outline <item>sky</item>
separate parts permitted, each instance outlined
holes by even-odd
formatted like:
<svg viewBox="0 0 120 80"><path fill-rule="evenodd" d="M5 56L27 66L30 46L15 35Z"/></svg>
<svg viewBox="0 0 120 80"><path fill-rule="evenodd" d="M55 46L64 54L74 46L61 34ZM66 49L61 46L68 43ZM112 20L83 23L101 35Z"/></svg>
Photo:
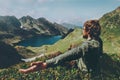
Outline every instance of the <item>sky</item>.
<svg viewBox="0 0 120 80"><path fill-rule="evenodd" d="M63 23L63 22L70 23L79 24L77 25L82 24L87 20L94 19L98 19L104 15L105 14L115 9L119 6L120 6L120 0L0 0L0 16L5 16L7 15L12 16L16 16L17 18L21 18L22 16L26 16L28 15L32 17L37 19L38 18L43 17L52 22Z"/></svg>

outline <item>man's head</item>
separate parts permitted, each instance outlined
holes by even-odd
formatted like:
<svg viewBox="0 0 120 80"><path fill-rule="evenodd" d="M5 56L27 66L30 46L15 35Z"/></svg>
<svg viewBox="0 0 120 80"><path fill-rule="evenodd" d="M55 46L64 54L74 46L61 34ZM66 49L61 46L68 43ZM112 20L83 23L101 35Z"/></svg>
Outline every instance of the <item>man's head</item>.
<svg viewBox="0 0 120 80"><path fill-rule="evenodd" d="M83 38L88 38L88 36L96 38L100 36L101 31L101 27L98 20L89 20L84 23L83 32Z"/></svg>

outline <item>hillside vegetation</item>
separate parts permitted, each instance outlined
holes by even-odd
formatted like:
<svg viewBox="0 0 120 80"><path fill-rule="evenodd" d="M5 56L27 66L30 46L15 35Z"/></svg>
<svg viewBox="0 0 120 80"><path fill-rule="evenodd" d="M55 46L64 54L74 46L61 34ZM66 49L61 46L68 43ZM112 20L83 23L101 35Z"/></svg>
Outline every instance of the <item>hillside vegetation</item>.
<svg viewBox="0 0 120 80"><path fill-rule="evenodd" d="M104 51L109 53L116 54L120 56L120 7L118 7L118 8L111 12L104 15L102 15L104 16L100 18L100 23L102 27L102 33L101 37L103 38L104 44Z"/></svg>
<svg viewBox="0 0 120 80"><path fill-rule="evenodd" d="M83 40L82 35L82 30L78 28L76 28L76 29L63 39L60 40L56 43L52 45L45 45L41 47L27 47L27 48L36 53L40 53L44 50L45 55L50 55L48 54L54 53L59 51L63 53L70 47L70 45L76 46L80 44Z"/></svg>

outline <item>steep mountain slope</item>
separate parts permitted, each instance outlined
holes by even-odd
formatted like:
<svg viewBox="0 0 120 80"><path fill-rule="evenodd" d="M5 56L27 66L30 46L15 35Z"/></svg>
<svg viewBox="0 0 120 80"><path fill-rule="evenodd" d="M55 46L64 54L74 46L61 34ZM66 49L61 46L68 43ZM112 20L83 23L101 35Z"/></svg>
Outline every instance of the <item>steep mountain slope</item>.
<svg viewBox="0 0 120 80"><path fill-rule="evenodd" d="M21 24L20 23L18 19L14 16L0 16L0 31L5 31L10 33L15 31L15 30L19 29Z"/></svg>
<svg viewBox="0 0 120 80"><path fill-rule="evenodd" d="M102 26L107 28L114 29L120 29L119 27L120 23L120 7L119 7L113 11L110 12L102 16L104 17L100 18L100 22Z"/></svg>
<svg viewBox="0 0 120 80"><path fill-rule="evenodd" d="M20 62L21 62L21 58L24 58L19 54L18 53L12 46L11 46L5 43L0 41L0 68L3 68L8 67L14 64L16 64Z"/></svg>
<svg viewBox="0 0 120 80"><path fill-rule="evenodd" d="M20 29L20 25L21 25L18 19L14 16L0 16L0 39L7 38L13 38L14 36L15 31Z"/></svg>
<svg viewBox="0 0 120 80"><path fill-rule="evenodd" d="M120 51L119 53L120 49L120 7L119 7L113 11L110 12L104 15L102 15L104 16L100 18L100 23L102 27L102 36L104 43L104 51L110 53L115 53L119 55L120 55Z"/></svg>
<svg viewBox="0 0 120 80"><path fill-rule="evenodd" d="M55 22L56 23L53 23L56 29L59 30L60 34L64 36L68 31L68 30L69 29L64 26Z"/></svg>
<svg viewBox="0 0 120 80"><path fill-rule="evenodd" d="M67 32L67 28L64 27L60 25L56 24L54 24L50 22L44 18L41 18L35 19L29 16L23 16L23 17L19 19L21 23L21 27L26 30L36 32L36 34L40 34L51 35L62 35L66 33Z"/></svg>
<svg viewBox="0 0 120 80"><path fill-rule="evenodd" d="M26 38L32 35L36 35L35 34L34 32L27 31L23 29L20 28L21 24L18 19L14 16L0 16L0 40L2 40L8 43L11 43L13 41L14 42L16 40L20 40L24 38Z"/></svg>

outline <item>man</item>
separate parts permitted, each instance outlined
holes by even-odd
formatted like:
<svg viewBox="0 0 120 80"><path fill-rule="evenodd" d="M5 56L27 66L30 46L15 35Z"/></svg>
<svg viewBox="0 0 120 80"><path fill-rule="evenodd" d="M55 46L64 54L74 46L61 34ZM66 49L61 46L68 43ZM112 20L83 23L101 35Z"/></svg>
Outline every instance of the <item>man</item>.
<svg viewBox="0 0 120 80"><path fill-rule="evenodd" d="M26 69L20 69L18 70L22 73L27 73L37 71L41 69L46 69L44 68L52 67L63 64L64 62L73 60L77 60L78 62L78 66L81 71L83 71L87 70L89 72L96 73L94 74L99 73L100 69L99 64L99 59L102 53L102 41L99 36L100 36L101 30L100 24L99 24L98 20L88 20L90 21L86 21L84 24L83 31L83 38L87 39L86 41L82 43L82 45L72 49L66 52L65 53L58 56L54 58L47 60L45 61L47 62L41 62L43 61L37 62L35 62L31 63L31 67Z"/></svg>

